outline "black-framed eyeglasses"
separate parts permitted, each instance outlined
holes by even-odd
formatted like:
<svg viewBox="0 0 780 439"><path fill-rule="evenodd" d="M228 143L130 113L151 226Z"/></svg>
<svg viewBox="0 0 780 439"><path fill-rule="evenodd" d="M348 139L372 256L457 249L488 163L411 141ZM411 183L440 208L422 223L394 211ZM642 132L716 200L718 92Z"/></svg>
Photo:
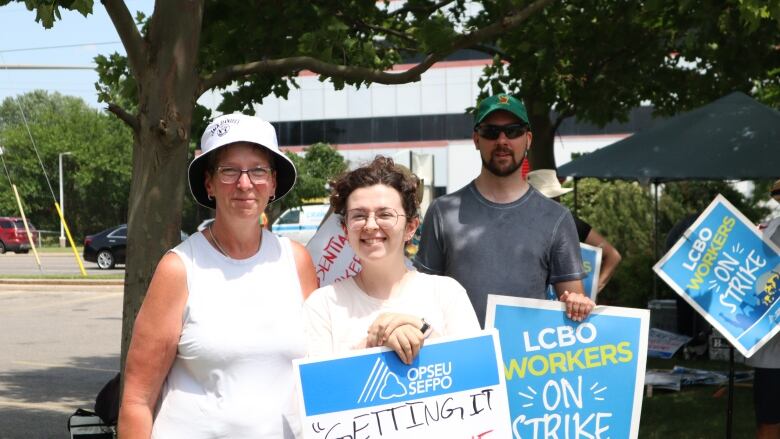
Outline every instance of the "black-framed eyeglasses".
<svg viewBox="0 0 780 439"><path fill-rule="evenodd" d="M505 134L507 138L512 139L518 138L528 132L529 128L527 124L510 124L506 125L481 125L474 129L482 137L489 140L497 140L501 132Z"/></svg>
<svg viewBox="0 0 780 439"><path fill-rule="evenodd" d="M233 184L237 182L243 173L246 173L252 184L259 184L266 183L273 172L273 168L260 166L249 169L242 169L226 166L217 166L217 174L221 182L227 184Z"/></svg>
<svg viewBox="0 0 780 439"><path fill-rule="evenodd" d="M386 229L393 228L398 222L399 217L405 217L408 215L399 214L394 208L381 208L373 212L360 209L355 209L349 210L346 214L346 224L349 229L354 230L362 230L368 223L369 218L373 215L375 222L379 228Z"/></svg>

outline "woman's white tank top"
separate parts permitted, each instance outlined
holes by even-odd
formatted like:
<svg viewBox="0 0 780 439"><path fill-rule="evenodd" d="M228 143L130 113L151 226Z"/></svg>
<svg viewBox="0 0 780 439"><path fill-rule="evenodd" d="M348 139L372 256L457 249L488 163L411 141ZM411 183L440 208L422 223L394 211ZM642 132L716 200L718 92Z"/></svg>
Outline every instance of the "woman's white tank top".
<svg viewBox="0 0 780 439"><path fill-rule="evenodd" d="M302 316L302 294L290 242L264 229L261 249L255 256L242 260L230 259L213 248L201 233L196 233L173 250L185 264L187 275L188 297L183 315L183 326L176 357L164 384L154 422L152 438L181 438L285 438L298 436L300 428L295 401L292 360L306 355Z"/></svg>

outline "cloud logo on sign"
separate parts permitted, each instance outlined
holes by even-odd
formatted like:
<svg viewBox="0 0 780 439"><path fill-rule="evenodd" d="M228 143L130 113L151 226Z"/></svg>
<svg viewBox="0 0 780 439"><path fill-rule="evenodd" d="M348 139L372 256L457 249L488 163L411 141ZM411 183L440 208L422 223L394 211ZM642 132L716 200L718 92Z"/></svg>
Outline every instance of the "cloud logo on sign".
<svg viewBox="0 0 780 439"><path fill-rule="evenodd" d="M407 392L397 375L389 370L388 366L378 357L368 377L361 393L357 401L359 403L364 403L373 401L378 397L384 400L392 398L405 396Z"/></svg>
<svg viewBox="0 0 780 439"><path fill-rule="evenodd" d="M402 385L397 375L391 372L386 377L383 385L379 393L380 399L389 399L395 397L401 397L406 396L407 392L406 388Z"/></svg>

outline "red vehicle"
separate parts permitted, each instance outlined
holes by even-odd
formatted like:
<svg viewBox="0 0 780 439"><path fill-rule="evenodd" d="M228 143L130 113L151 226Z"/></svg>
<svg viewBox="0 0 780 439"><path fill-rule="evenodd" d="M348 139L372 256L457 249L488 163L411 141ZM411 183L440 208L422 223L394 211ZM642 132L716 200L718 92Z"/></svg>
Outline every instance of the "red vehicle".
<svg viewBox="0 0 780 439"><path fill-rule="evenodd" d="M28 253L31 245L25 230L23 220L17 217L0 217L0 254L10 251L17 253ZM37 232L32 224L28 222L31 234L34 237Z"/></svg>

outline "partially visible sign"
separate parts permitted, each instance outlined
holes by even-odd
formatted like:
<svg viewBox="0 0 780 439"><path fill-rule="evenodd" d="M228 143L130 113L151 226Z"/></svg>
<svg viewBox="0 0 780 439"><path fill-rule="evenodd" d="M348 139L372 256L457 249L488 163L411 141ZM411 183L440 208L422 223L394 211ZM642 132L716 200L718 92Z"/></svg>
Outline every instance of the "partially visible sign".
<svg viewBox="0 0 780 439"><path fill-rule="evenodd" d="M362 268L361 262L348 243L346 234L340 222L339 216L331 212L327 216L311 240L307 243L306 247L312 258L320 287L329 285L337 281L356 275Z"/></svg>
<svg viewBox="0 0 780 439"><path fill-rule="evenodd" d="M580 243L582 261L584 270L587 276L582 280L586 294L595 302L598 294L598 281L600 273L602 254L602 248L593 246L584 243Z"/></svg>
<svg viewBox="0 0 780 439"><path fill-rule="evenodd" d="M427 341L412 365L403 365L393 351L386 348L375 348L330 358L295 360L294 365L297 377L305 439L410 438L468 438L503 439L511 436L505 383L500 362L500 349L495 331L485 331L476 336L459 339Z"/></svg>
<svg viewBox="0 0 780 439"><path fill-rule="evenodd" d="M583 269L587 276L582 280L585 292L595 303L598 293L598 281L600 272L602 249L588 244L580 243L582 263L583 263ZM548 285L547 297L551 300L558 300L552 285Z"/></svg>
<svg viewBox="0 0 780 439"><path fill-rule="evenodd" d="M651 327L649 335L648 356L658 358L669 359L686 343L692 339L691 337Z"/></svg>
<svg viewBox="0 0 780 439"><path fill-rule="evenodd" d="M722 196L718 195L682 237L654 267L655 272L727 339L744 357L750 357L780 330L780 302L777 295L780 290L780 249L769 240L764 241L757 227L753 224Z"/></svg>
<svg viewBox="0 0 780 439"><path fill-rule="evenodd" d="M577 323L565 317L565 304L542 300L489 295L485 326L498 328L510 407L512 428L515 439L578 438L636 438L638 433L647 347L649 312L645 310L610 307L597 307L584 322Z"/></svg>
<svg viewBox="0 0 780 439"><path fill-rule="evenodd" d="M315 234L306 246L314 264L319 287L330 285L337 281L352 277L362 270L362 265L359 258L351 247L338 215L329 212ZM414 269L410 259L404 258L405 264L410 270Z"/></svg>

